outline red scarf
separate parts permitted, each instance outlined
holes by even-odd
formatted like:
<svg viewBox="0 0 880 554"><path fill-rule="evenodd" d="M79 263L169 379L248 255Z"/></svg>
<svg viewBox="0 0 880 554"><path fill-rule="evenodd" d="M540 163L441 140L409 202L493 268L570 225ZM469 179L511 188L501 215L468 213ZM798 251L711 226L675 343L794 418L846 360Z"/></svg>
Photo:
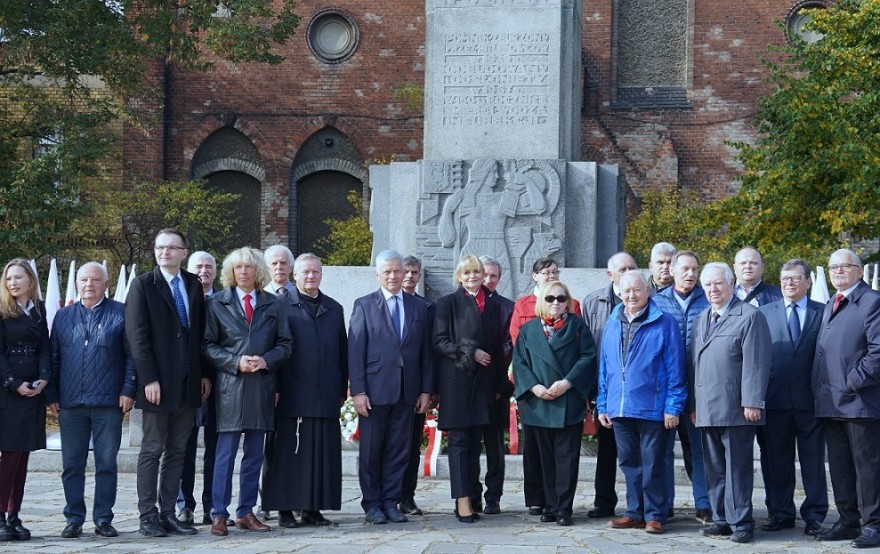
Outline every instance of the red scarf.
<svg viewBox="0 0 880 554"><path fill-rule="evenodd" d="M542 321L545 334L549 341L558 330L562 328L565 323L568 314L565 312L557 319L550 317L543 317Z"/></svg>
<svg viewBox="0 0 880 554"><path fill-rule="evenodd" d="M484 289L481 287L476 295L471 294L467 289L463 289L466 296L469 296L474 298L480 314L483 314L485 308L486 302L486 297Z"/></svg>

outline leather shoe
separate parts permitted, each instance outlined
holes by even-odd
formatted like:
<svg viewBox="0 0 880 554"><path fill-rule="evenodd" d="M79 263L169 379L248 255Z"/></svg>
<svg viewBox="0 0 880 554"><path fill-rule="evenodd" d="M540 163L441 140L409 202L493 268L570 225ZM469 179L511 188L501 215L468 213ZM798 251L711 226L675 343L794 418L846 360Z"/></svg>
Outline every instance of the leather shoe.
<svg viewBox="0 0 880 554"><path fill-rule="evenodd" d="M871 548L880 546L880 532L870 527L865 526L860 534L856 539L851 542L851 546L855 548Z"/></svg>
<svg viewBox="0 0 880 554"><path fill-rule="evenodd" d="M621 529L644 528L646 527L646 523L642 521L632 518L628 516L623 516L618 518L610 520L608 524L611 527L615 529Z"/></svg>
<svg viewBox="0 0 880 554"><path fill-rule="evenodd" d="M848 527L837 521L829 530L820 533L816 535L816 540L827 541L831 541L855 539L860 536L860 527Z"/></svg>
<svg viewBox="0 0 880 554"><path fill-rule="evenodd" d="M4 542L13 540L14 534L12 530L7 525L5 519L0 519L0 542Z"/></svg>
<svg viewBox="0 0 880 554"><path fill-rule="evenodd" d="M537 506L530 506L528 509L528 514L532 516L538 516L543 515L544 511L543 507Z"/></svg>
<svg viewBox="0 0 880 554"><path fill-rule="evenodd" d="M154 515L140 519L139 532L143 535L149 537L163 537L167 536L167 532L162 524L160 524L158 517Z"/></svg>
<svg viewBox="0 0 880 554"><path fill-rule="evenodd" d="M13 535L12 540L19 541L26 541L31 539L31 533L28 529L24 527L21 520L15 512L15 515L11 515L7 520L7 527L12 530Z"/></svg>
<svg viewBox="0 0 880 554"><path fill-rule="evenodd" d="M824 531L820 522L815 520L811 520L806 522L804 530L804 534L814 536Z"/></svg>
<svg viewBox="0 0 880 554"><path fill-rule="evenodd" d="M191 526L194 525L194 517L193 510L189 508L184 508L180 510L180 511L177 517L180 522Z"/></svg>
<svg viewBox="0 0 880 554"><path fill-rule="evenodd" d="M663 524L661 522L654 520L647 522L645 528L645 532L652 534L663 534L665 531Z"/></svg>
<svg viewBox="0 0 880 554"><path fill-rule="evenodd" d="M737 543L750 543L753 539L753 531L736 531L730 536L730 540Z"/></svg>
<svg viewBox="0 0 880 554"><path fill-rule="evenodd" d="M279 511L278 522L279 527L288 528L295 528L299 527L295 517L292 511Z"/></svg>
<svg viewBox="0 0 880 554"><path fill-rule="evenodd" d="M392 505L382 510L387 520L392 523L404 523L409 521L407 517L394 505Z"/></svg>
<svg viewBox="0 0 880 554"><path fill-rule="evenodd" d="M219 536L227 536L228 532L227 517L223 515L218 515L214 517L210 531L212 535Z"/></svg>
<svg viewBox="0 0 880 554"><path fill-rule="evenodd" d="M495 515L501 513L500 506L500 502L493 500L486 502L485 508L483 509L483 513L489 515Z"/></svg>
<svg viewBox="0 0 880 554"><path fill-rule="evenodd" d="M78 523L68 523L61 533L61 538L69 539L81 537L83 531L82 524Z"/></svg>
<svg viewBox="0 0 880 554"><path fill-rule="evenodd" d="M795 520L785 520L778 518L775 516L770 516L761 526L761 530L769 532L774 532L795 527Z"/></svg>
<svg viewBox="0 0 880 554"><path fill-rule="evenodd" d="M382 511L378 506L372 506L368 511L365 517L365 522L369 524L387 524L388 521L385 515Z"/></svg>
<svg viewBox="0 0 880 554"><path fill-rule="evenodd" d="M334 524L331 521L326 519L318 510L303 510L301 514L301 520L303 525L320 526L330 526Z"/></svg>
<svg viewBox="0 0 880 554"><path fill-rule="evenodd" d="M95 535L107 538L117 537L118 533L116 529L108 522L101 522L97 524L94 531Z"/></svg>
<svg viewBox="0 0 880 554"><path fill-rule="evenodd" d="M614 510L600 507L595 507L587 512L587 516L590 518L601 518L610 517L614 516Z"/></svg>
<svg viewBox="0 0 880 554"><path fill-rule="evenodd" d="M551 512L546 512L548 513L545 513L541 516L540 521L544 523L555 522L557 521L557 516L556 514Z"/></svg>
<svg viewBox="0 0 880 554"><path fill-rule="evenodd" d="M558 514L556 523L560 526L571 526L573 523L571 514Z"/></svg>
<svg viewBox="0 0 880 554"><path fill-rule="evenodd" d="M422 511L416 504L413 499L404 499L398 506L399 510L403 513L409 515L419 516L424 515Z"/></svg>
<svg viewBox="0 0 880 554"><path fill-rule="evenodd" d="M695 517L697 521L703 524L711 524L713 520L712 519L712 510L708 508L696 509Z"/></svg>
<svg viewBox="0 0 880 554"><path fill-rule="evenodd" d="M714 523L701 531L702 535L708 537L723 537L730 536L733 534L732 530L728 524Z"/></svg>
<svg viewBox="0 0 880 554"><path fill-rule="evenodd" d="M175 535L193 535L197 533L197 530L192 526L181 522L172 514L167 514L160 518L161 523L166 532Z"/></svg>
<svg viewBox="0 0 880 554"><path fill-rule="evenodd" d="M238 528L256 532L268 532L272 529L267 525L263 523L252 513L247 513L243 518L236 519L235 523Z"/></svg>

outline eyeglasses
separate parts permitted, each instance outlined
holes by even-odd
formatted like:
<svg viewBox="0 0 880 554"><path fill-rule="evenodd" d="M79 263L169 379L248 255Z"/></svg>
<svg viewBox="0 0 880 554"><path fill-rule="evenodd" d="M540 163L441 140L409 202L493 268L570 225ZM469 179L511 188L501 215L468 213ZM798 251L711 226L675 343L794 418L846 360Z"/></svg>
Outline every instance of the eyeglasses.
<svg viewBox="0 0 880 554"><path fill-rule="evenodd" d="M780 279L781 283L787 283L798 284L806 279L802 276L790 276L788 277L783 277Z"/></svg>
<svg viewBox="0 0 880 554"><path fill-rule="evenodd" d="M568 299L568 296L564 295L552 296L554 295L548 295L543 298L549 305L555 302L562 303L566 303Z"/></svg>
<svg viewBox="0 0 880 554"><path fill-rule="evenodd" d="M541 275L545 276L546 277L553 276L557 276L561 273L560 272L559 270L544 270L546 271L537 272Z"/></svg>
<svg viewBox="0 0 880 554"><path fill-rule="evenodd" d="M843 271L850 268L860 268L860 266L856 264L833 264L828 266L829 272Z"/></svg>
<svg viewBox="0 0 880 554"><path fill-rule="evenodd" d="M166 251L173 252L177 251L186 250L186 248L181 246L171 245L157 245L153 247L157 251Z"/></svg>

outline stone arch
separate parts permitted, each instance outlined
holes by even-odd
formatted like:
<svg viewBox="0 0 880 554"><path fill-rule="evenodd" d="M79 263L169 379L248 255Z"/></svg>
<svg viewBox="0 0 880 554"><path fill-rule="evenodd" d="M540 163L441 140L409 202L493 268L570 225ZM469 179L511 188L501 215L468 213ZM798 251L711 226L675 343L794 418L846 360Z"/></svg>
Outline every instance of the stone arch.
<svg viewBox="0 0 880 554"><path fill-rule="evenodd" d="M327 254L315 245L315 238L323 235L328 231L324 222L328 217L343 218L352 215L352 210L345 197L349 190L358 190L362 200L361 210L367 208L368 174L363 157L354 142L344 133L334 126L327 125L313 133L298 149L293 161L290 174L289 213L289 232L291 249L298 253L310 250L320 255Z"/></svg>
<svg viewBox="0 0 880 554"><path fill-rule="evenodd" d="M219 238L212 244L203 247L222 255L233 248L245 245L260 247L263 227L263 209L262 204L263 192L266 182L266 173L259 151L250 139L239 130L231 126L224 126L214 131L203 140L194 153L189 174L192 179L205 179L208 187L217 191L239 194L240 198L234 207L236 220L233 224L233 232L228 236Z"/></svg>

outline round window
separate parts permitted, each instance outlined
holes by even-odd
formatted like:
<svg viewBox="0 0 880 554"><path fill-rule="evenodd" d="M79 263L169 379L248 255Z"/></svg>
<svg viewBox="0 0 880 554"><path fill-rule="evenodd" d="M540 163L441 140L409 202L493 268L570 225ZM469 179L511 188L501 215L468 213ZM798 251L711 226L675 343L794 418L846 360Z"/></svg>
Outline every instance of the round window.
<svg viewBox="0 0 880 554"><path fill-rule="evenodd" d="M794 5L789 12L786 18L786 29L787 41L792 42L795 36L809 45L820 40L824 35L815 31L803 29L804 27L812 18L808 10L815 9L824 9L830 6L830 2L825 0L805 0Z"/></svg>
<svg viewBox="0 0 880 554"><path fill-rule="evenodd" d="M359 36L358 28L352 18L345 14L335 10L326 10L315 15L309 24L307 32L308 45L314 54L322 61L328 63L338 63L348 58L357 47Z"/></svg>

